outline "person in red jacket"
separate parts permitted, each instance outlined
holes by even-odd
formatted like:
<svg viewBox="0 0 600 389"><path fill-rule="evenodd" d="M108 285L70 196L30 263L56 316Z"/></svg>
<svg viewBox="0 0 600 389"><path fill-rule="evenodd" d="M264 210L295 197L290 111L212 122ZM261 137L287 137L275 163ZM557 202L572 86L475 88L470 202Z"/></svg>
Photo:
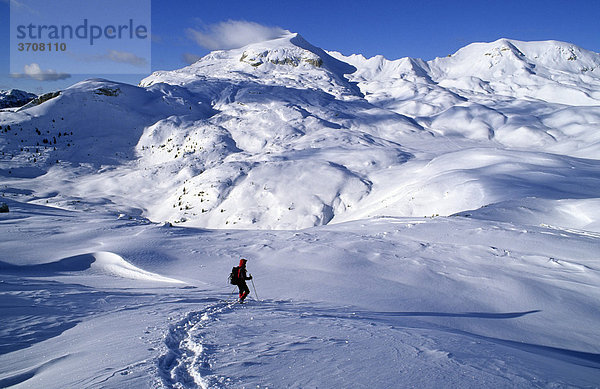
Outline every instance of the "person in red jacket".
<svg viewBox="0 0 600 389"><path fill-rule="evenodd" d="M246 283L246 280L251 280L252 276L247 275L246 265L247 261L245 258L240 259L237 277L238 281L237 285L239 289L239 303L243 303L244 299L249 295L250 291Z"/></svg>

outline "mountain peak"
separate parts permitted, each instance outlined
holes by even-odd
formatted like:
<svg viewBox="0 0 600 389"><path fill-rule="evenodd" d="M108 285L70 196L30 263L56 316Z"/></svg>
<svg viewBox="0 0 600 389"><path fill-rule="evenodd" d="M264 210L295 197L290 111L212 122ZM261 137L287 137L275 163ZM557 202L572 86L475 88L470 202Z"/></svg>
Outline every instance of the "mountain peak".
<svg viewBox="0 0 600 389"><path fill-rule="evenodd" d="M579 74L592 71L600 71L600 54L583 49L573 44L553 40L545 41L521 41L512 39L502 38L493 42L487 43L473 43L462 48L452 55L445 58L438 58L432 62L436 63L442 69L452 67L454 72L459 71L478 76L491 73L495 76L510 75L520 71L531 73L545 73L556 71Z"/></svg>
<svg viewBox="0 0 600 389"><path fill-rule="evenodd" d="M348 82L344 75L355 72L357 68L334 58L322 49L311 44L299 34L290 32L282 36L274 39L249 44L243 47L236 49L213 51L190 66L178 70L156 72L142 81L140 86L148 86L160 82L191 87L194 82L208 78L234 80L241 82L254 82L259 78L264 85L277 85L302 89L319 89L336 96L363 96L355 85Z"/></svg>
<svg viewBox="0 0 600 389"><path fill-rule="evenodd" d="M310 45L298 34L288 34L288 35L275 39L247 45L239 50L243 50L239 61L257 67L270 64L275 65L290 65L294 67L303 66L322 67L323 61L317 53L313 50L303 48Z"/></svg>
<svg viewBox="0 0 600 389"><path fill-rule="evenodd" d="M318 68L323 67L339 75L353 73L356 68L344 62L338 60L334 58L322 49L311 44L302 36L298 33L290 33L279 38L267 41L251 44L242 48L243 52L239 61L247 63L254 67L266 65L287 65L295 67L301 66L314 67Z"/></svg>

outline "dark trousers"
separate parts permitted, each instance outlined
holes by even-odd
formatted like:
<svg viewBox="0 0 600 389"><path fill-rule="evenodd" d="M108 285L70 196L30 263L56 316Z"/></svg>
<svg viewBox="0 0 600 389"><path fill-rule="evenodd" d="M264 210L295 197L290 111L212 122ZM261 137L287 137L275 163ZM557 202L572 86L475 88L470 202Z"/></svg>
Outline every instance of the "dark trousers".
<svg viewBox="0 0 600 389"><path fill-rule="evenodd" d="M239 298L242 300L246 298L250 292L250 291L245 281L238 283L239 293Z"/></svg>

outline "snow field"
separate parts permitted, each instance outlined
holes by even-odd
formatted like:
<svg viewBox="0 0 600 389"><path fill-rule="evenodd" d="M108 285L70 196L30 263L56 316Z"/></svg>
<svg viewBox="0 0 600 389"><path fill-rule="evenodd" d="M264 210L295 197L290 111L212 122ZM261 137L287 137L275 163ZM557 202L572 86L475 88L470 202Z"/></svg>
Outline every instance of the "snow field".
<svg viewBox="0 0 600 389"><path fill-rule="evenodd" d="M562 42L523 42L508 40L471 45L450 56L429 61L407 58L395 61L327 53L293 33L278 39L213 53L184 69L152 74L137 87L98 79L78 83L40 105L0 111L0 192L11 211L0 216L0 387L88 388L327 387L596 387L600 381L600 290L598 88L599 55ZM225 276L245 256L262 301L236 306Z"/></svg>
<svg viewBox="0 0 600 389"><path fill-rule="evenodd" d="M183 323L172 327L168 344L185 334L185 338L176 342L165 358L180 357L167 379L167 386L192 388L233 387L288 387L292 388L353 386L357 388L388 387L399 384L414 387L437 387L441 386L466 387L557 386L575 384L565 380L566 368L557 365L553 357L570 359L559 350L539 348L528 344L507 342L454 330L422 321L420 317L437 316L431 312L386 312L358 311L343 307L324 306L288 301L252 301L243 307L233 303L218 303L185 318ZM575 365L568 368L577 370L580 385L592 384L595 379L594 362L578 361L574 354ZM523 316L536 313L532 311L505 316L505 318ZM476 318L478 313L470 313L463 316ZM369 350L374 350L375 354L367 358ZM186 371L179 371L185 365Z"/></svg>
<svg viewBox="0 0 600 389"><path fill-rule="evenodd" d="M0 382L27 386L146 387L150 385L169 387L310 386L348 385L384 387L397 380L410 387L447 382L472 388L482 382L497 386L593 385L598 370L597 327L598 276L598 238L590 234L544 227L531 227L459 217L426 219L382 218L296 231L212 231L155 225L141 219L120 218L116 215L63 210L11 202L11 213L4 216L3 252L13 254L1 260L9 264L22 257L20 268L1 267L2 302L11 308L2 312L13 324L0 329L6 353L0 355ZM115 272L91 272L89 253L65 267L47 257L73 258L73 252L100 252L108 261L126 262L141 270L188 283L182 286L157 281L156 277L115 277ZM224 279L239 256L247 256L261 302L250 301L247 306L232 305L225 300L235 298ZM19 244L27 233L29 246ZM15 338L29 341L21 344L11 341ZM43 263L55 264L52 270ZM35 302L37 309L26 308Z"/></svg>

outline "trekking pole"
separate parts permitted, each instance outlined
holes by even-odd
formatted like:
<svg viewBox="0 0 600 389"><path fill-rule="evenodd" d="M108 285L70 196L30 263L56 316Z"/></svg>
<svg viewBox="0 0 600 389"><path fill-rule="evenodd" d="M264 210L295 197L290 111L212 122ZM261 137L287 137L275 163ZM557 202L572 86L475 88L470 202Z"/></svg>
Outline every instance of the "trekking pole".
<svg viewBox="0 0 600 389"><path fill-rule="evenodd" d="M256 292L256 289L252 278L251 280L252 284L255 294L257 301L260 301Z"/></svg>

